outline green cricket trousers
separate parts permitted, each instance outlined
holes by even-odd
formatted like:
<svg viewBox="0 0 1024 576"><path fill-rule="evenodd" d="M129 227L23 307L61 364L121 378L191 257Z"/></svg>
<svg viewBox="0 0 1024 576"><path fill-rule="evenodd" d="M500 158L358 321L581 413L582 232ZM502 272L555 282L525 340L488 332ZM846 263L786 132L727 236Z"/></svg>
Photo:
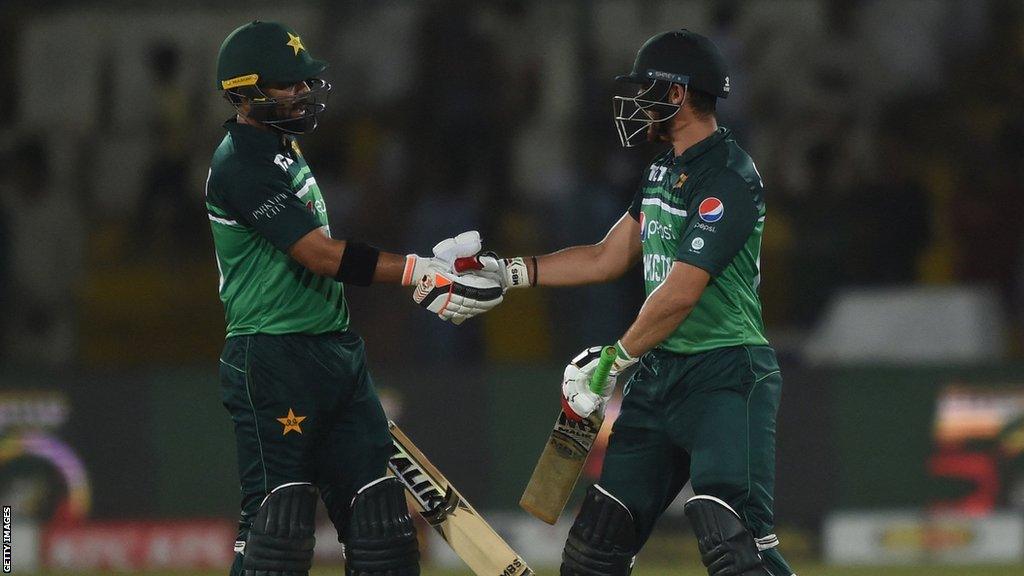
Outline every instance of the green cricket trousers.
<svg viewBox="0 0 1024 576"><path fill-rule="evenodd" d="M220 361L221 396L234 424L241 493L241 514L235 552L241 550L262 500L274 488L290 482L311 482L317 487L340 538L344 539L348 523L349 503L359 488L385 475L391 444L387 421L367 369L363 339L350 331L313 335L249 335L227 338ZM232 574L241 573L241 554L237 554Z"/></svg>
<svg viewBox="0 0 1024 576"><path fill-rule="evenodd" d="M735 346L686 356L656 349L642 356L637 371L625 386L621 412L613 427L599 484L625 504L633 515L637 532L638 551L649 536L656 521L689 480L696 494L712 495L726 502L738 513L759 544L768 569L776 576L789 576L793 573L774 545L773 499L776 417L781 393L781 377L774 351L768 346Z"/></svg>

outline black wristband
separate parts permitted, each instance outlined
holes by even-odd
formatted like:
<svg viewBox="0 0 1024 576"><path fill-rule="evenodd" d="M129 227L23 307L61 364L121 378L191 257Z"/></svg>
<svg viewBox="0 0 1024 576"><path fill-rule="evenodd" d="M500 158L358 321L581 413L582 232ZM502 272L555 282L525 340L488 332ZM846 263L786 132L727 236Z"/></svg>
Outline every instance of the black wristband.
<svg viewBox="0 0 1024 576"><path fill-rule="evenodd" d="M380 254L379 249L364 243L353 240L346 240L346 244L338 270L335 276L336 281L359 286L369 286L372 282Z"/></svg>
<svg viewBox="0 0 1024 576"><path fill-rule="evenodd" d="M531 256L532 261L534 270L533 272L533 276L530 283L530 287L534 287L537 286L539 273L538 272L538 264L536 256Z"/></svg>

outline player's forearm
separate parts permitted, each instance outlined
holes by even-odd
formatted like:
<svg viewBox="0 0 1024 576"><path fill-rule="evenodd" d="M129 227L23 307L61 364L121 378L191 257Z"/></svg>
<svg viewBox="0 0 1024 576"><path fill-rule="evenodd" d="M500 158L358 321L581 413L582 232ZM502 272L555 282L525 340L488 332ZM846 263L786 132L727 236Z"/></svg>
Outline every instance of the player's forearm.
<svg viewBox="0 0 1024 576"><path fill-rule="evenodd" d="M476 264L486 272L497 276L505 288L511 288L541 285L550 286L569 286L607 282L621 276L640 258L641 248L639 236L639 222L626 212L616 222L601 241L595 244L573 246L544 256L511 258L502 260L493 258L480 258Z"/></svg>
<svg viewBox="0 0 1024 576"><path fill-rule="evenodd" d="M366 285L373 283L397 283L401 281L406 262L406 256L383 252L365 243L354 240L339 240L331 238L321 229L316 229L305 235L287 251L292 258L317 275L334 279L347 284Z"/></svg>
<svg viewBox="0 0 1024 576"><path fill-rule="evenodd" d="M373 276L373 283L401 283L406 264L406 256L392 253L381 252Z"/></svg>
<svg viewBox="0 0 1024 576"><path fill-rule="evenodd" d="M630 263L628 257L616 255L609 247L600 243L598 244L569 247L551 254L537 257L537 270L530 270L532 284L547 286L570 286L608 282L621 276L628 268Z"/></svg>
<svg viewBox="0 0 1024 576"><path fill-rule="evenodd" d="M625 350L633 357L637 357L651 350L671 335L674 330L683 322L696 305L694 300L684 295L674 294L668 290L659 289L652 293L643 306L635 321L630 327L620 341Z"/></svg>
<svg viewBox="0 0 1024 576"><path fill-rule="evenodd" d="M398 284L402 282L403 275L407 262L407 256L381 251L378 256L376 266L373 271L372 279L372 283L377 284L381 283L394 284ZM340 263L344 258L344 253L342 253ZM338 269L336 269L335 278L338 274Z"/></svg>

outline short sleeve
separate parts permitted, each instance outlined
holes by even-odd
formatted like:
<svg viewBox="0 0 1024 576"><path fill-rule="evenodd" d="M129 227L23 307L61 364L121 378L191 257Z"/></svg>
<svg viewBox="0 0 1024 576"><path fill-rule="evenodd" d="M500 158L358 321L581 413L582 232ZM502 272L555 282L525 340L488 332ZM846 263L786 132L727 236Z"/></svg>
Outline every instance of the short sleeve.
<svg viewBox="0 0 1024 576"><path fill-rule="evenodd" d="M706 271L713 277L719 275L731 262L747 241L754 228L759 217L759 210L752 186L736 173L730 170L724 170L709 180L698 192L689 206L690 216L676 253L676 260L696 266Z"/></svg>
<svg viewBox="0 0 1024 576"><path fill-rule="evenodd" d="M222 194L224 201L241 222L257 231L279 250L285 252L302 237L320 226L314 215L293 192L287 178L287 174L275 167L250 171L245 175L224 186Z"/></svg>
<svg viewBox="0 0 1024 576"><path fill-rule="evenodd" d="M633 219L639 222L642 206L644 186L644 182L642 179L638 186L628 209L628 212Z"/></svg>

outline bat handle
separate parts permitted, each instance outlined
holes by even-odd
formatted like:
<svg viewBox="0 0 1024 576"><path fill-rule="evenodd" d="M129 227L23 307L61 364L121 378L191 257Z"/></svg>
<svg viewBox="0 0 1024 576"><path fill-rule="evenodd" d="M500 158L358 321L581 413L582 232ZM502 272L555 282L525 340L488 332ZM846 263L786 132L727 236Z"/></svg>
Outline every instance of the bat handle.
<svg viewBox="0 0 1024 576"><path fill-rule="evenodd" d="M617 356L616 350L614 346L606 346L603 350L597 367L591 378L590 385L590 390L596 394L600 395L602 394L612 366Z"/></svg>

